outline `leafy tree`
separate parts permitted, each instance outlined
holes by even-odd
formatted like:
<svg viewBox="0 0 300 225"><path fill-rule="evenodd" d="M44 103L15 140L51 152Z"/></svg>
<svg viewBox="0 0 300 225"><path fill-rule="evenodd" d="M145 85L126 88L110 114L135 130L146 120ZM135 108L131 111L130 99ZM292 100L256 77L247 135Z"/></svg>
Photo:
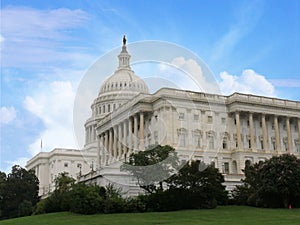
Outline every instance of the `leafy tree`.
<svg viewBox="0 0 300 225"><path fill-rule="evenodd" d="M209 208L214 207L218 204L227 204L227 191L225 191L225 187L222 183L224 182L224 178L222 174L215 168L211 166L206 166L203 162L197 161L193 161L189 164L184 165L179 172L168 179L167 182L169 186L169 190L174 192L183 197L180 204L186 204L185 208Z"/></svg>
<svg viewBox="0 0 300 225"><path fill-rule="evenodd" d="M45 205L45 212L49 213L50 212L55 212L66 211L70 210L71 192L71 190L76 180L69 176L68 177L68 173L64 172L59 174L55 180L55 189L53 193L47 198L44 207Z"/></svg>
<svg viewBox="0 0 300 225"><path fill-rule="evenodd" d="M32 213L32 207L39 201L38 195L39 183L38 179L35 175L34 171L31 170L29 171L17 165L12 167L12 170L5 179L4 173L1 173L1 196L2 194L1 205L2 217L10 218L13 217L28 215Z"/></svg>
<svg viewBox="0 0 300 225"><path fill-rule="evenodd" d="M234 197L237 202L256 206L271 207L283 207L287 208L290 204L294 206L300 204L300 159L297 159L296 156L288 154L284 154L279 156L275 156L268 160L245 167L245 179L242 181L245 183L234 191Z"/></svg>
<svg viewBox="0 0 300 225"><path fill-rule="evenodd" d="M5 173L0 171L0 219L2 216L2 212L4 205L5 187L7 178L7 177Z"/></svg>
<svg viewBox="0 0 300 225"><path fill-rule="evenodd" d="M138 185L148 193L152 193L158 190L163 190L163 181L169 177L174 174L179 166L178 159L175 149L168 145L164 146L156 145L158 146L152 146L146 150L131 154L129 158L129 161L124 163L121 167L121 169L129 172L138 180Z"/></svg>
<svg viewBox="0 0 300 225"><path fill-rule="evenodd" d="M72 191L71 192L71 198L70 211L75 213L86 214L102 213L103 211L104 206L105 190L105 188L103 192L103 187L86 185L85 183L74 184Z"/></svg>

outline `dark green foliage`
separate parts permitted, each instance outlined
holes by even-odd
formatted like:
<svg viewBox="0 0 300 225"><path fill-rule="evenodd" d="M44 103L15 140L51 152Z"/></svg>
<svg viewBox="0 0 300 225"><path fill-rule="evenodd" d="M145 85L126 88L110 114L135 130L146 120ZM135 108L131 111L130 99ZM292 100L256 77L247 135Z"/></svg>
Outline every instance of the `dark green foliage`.
<svg viewBox="0 0 300 225"><path fill-rule="evenodd" d="M192 161L191 164L187 164L176 174L170 177L166 182L169 187L167 190L158 191L144 197L143 199L146 203L147 211L168 211L184 209L215 208L219 204L227 204L227 193L224 186L222 184L224 181L223 175L218 172L218 170L210 166L206 167L203 163L196 161Z"/></svg>
<svg viewBox="0 0 300 225"><path fill-rule="evenodd" d="M244 184L236 188L233 193L233 197L237 204L245 204L262 207L284 207L286 208L290 205L299 207L300 201L300 160L293 155L285 154L280 156L275 156L268 160L250 166L246 166L245 171L245 179L243 180Z"/></svg>
<svg viewBox="0 0 300 225"><path fill-rule="evenodd" d="M178 159L176 154L175 149L168 145L164 146L156 145L158 146L153 146L144 151L139 151L141 152L131 154L128 161L122 165L121 169L129 172L138 180L138 185L148 193L152 193L163 189L163 181L169 177L176 172L179 167Z"/></svg>
<svg viewBox="0 0 300 225"><path fill-rule="evenodd" d="M73 186L73 188L71 192L70 211L75 213L86 214L91 214L100 213L104 211L104 202L105 192L103 196L103 192L99 186L91 186L81 183Z"/></svg>
<svg viewBox="0 0 300 225"><path fill-rule="evenodd" d="M54 212L69 211L70 209L71 193L71 189L75 182L75 179L69 177L67 173L62 173L58 175L58 176L55 180L55 191L46 199L45 206L45 212L49 213L50 212Z"/></svg>
<svg viewBox="0 0 300 225"><path fill-rule="evenodd" d="M12 171L6 177L4 173L1 173L0 181L1 191L0 189L1 209L1 218L9 218L27 215L31 215L33 207L38 201L38 186L39 182L37 177L35 176L34 171L29 171L17 165L12 167Z"/></svg>

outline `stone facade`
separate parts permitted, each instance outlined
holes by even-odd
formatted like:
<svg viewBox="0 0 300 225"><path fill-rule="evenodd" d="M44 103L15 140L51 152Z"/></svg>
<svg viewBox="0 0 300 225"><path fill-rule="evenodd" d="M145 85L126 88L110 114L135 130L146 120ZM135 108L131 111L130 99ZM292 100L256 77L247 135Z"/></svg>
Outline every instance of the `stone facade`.
<svg viewBox="0 0 300 225"><path fill-rule="evenodd" d="M148 88L144 81L134 74L130 66L130 57L124 44L118 57L119 61L119 66L113 75L106 79L102 85L99 94L91 105L92 115L85 123L85 141L84 152L92 159L94 155L95 171L90 169L80 156L80 151L73 150L66 155L67 150L54 150L49 153L40 153L28 162L27 168L35 168L41 183L40 193L45 193L44 188L48 185L53 185L53 177L67 168L57 166L57 161L82 163L82 175L78 181L102 185L112 183L123 189L125 195L135 195L140 191L137 187L136 181L127 173L120 171L120 166L131 153L144 150L154 145L169 145L175 148L181 161L200 160L208 164L212 164L224 174L227 188L229 190L239 183L243 175L242 171L247 163L254 163L265 160L275 155L286 153L294 154L300 158L300 102L238 93L227 96L167 88L163 88L152 94L149 94ZM66 171L73 177L77 177L79 169L75 166ZM55 164L55 171L51 170Z"/></svg>
<svg viewBox="0 0 300 225"><path fill-rule="evenodd" d="M81 151L73 149L66 149L56 148L50 152L41 152L28 161L26 167L28 169L33 169L40 182L39 187L39 196L46 197L50 192L54 191L55 187L55 179L59 174L64 172L68 173L68 175L76 180L83 174L89 173L91 170L96 169L90 166L93 165L92 161L96 155L91 154L83 156Z"/></svg>

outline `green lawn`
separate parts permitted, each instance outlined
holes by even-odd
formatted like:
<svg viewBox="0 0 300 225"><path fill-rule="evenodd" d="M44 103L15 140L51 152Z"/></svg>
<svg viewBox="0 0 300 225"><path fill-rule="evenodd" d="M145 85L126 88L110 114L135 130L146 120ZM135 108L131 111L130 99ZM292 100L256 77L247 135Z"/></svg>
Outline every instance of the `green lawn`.
<svg viewBox="0 0 300 225"><path fill-rule="evenodd" d="M286 209L265 209L241 206L225 206L210 210L191 210L171 212L155 213L143 213L121 214L102 214L85 216L87 215L79 215L66 212L60 213L56 213L33 216L0 221L0 225L79 225L149 225L200 225L204 224L213 225L235 225L239 224L246 225L258 225L260 224L265 225L300 224L300 209L294 209L290 210Z"/></svg>

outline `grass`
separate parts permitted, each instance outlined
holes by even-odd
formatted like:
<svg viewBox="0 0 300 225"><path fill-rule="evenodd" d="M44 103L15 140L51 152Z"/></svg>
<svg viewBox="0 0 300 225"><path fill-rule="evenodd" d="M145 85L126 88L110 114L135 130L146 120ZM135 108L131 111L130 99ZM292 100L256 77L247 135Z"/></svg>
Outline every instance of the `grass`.
<svg viewBox="0 0 300 225"><path fill-rule="evenodd" d="M242 206L220 206L215 209L209 210L189 210L172 212L150 213L113 214L82 215L74 214L68 212L39 215L0 221L0 225L97 225L156 225L216 225L235 225L239 224L246 225L260 225L258 224L266 225L299 224L300 218L300 209L294 209L290 210L286 209L266 209Z"/></svg>

